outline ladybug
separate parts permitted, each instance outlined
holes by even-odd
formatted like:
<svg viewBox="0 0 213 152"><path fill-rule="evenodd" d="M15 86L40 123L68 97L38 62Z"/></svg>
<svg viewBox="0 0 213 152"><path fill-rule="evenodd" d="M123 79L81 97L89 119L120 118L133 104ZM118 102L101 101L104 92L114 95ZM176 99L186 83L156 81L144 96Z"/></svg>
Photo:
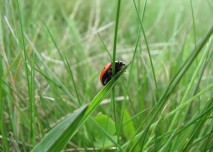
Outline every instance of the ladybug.
<svg viewBox="0 0 213 152"><path fill-rule="evenodd" d="M100 80L102 84L102 85L106 85L112 78L112 62L110 63L108 63L103 69L100 75ZM122 61L115 61L115 76L125 65L126 64Z"/></svg>

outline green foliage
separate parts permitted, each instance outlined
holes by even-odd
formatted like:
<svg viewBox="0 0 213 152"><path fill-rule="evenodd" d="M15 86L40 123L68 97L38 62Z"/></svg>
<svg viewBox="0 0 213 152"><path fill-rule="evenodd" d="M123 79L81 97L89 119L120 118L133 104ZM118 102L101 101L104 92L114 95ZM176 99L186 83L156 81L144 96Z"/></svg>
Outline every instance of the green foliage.
<svg viewBox="0 0 213 152"><path fill-rule="evenodd" d="M210 0L205 1L201 0L178 1L162 0L157 1L149 0L119 0L115 1L99 0L74 0L70 1L64 0L30 1L18 0L10 1L0 0L0 7L0 144L0 151L105 151L211 151L212 147L213 73L213 27L212 22L213 4ZM106 86L102 86L99 79L100 72L107 63L117 60L125 61L126 65Z"/></svg>
<svg viewBox="0 0 213 152"><path fill-rule="evenodd" d="M80 122L83 117L86 110L87 106L83 106L77 110L72 114L66 117L63 121L58 124L45 135L41 142L36 145L33 149L32 152L36 152L43 151L43 152L48 151L59 151L67 144L69 140L75 133L76 129Z"/></svg>
<svg viewBox="0 0 213 152"><path fill-rule="evenodd" d="M115 134L116 133L115 122L110 118L109 117L109 116L101 114L102 115L98 115L95 117L95 121L108 133L115 142L117 140ZM95 130L94 133L95 139L96 137L96 142L94 143L95 147L100 147L98 148L104 147L104 148L113 146L114 145L102 132Z"/></svg>
<svg viewBox="0 0 213 152"><path fill-rule="evenodd" d="M134 134L135 134L135 130L133 122L131 119L131 117L127 110L124 111L123 126L123 132L124 136L126 139L130 139L133 138Z"/></svg>

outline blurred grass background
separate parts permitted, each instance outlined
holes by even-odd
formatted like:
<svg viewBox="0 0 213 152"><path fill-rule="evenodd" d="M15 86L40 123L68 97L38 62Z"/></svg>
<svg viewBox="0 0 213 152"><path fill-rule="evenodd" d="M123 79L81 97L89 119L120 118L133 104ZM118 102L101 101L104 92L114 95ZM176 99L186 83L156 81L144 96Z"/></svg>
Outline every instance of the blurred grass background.
<svg viewBox="0 0 213 152"><path fill-rule="evenodd" d="M112 55L115 21L117 6L117 1L97 0L74 0L70 1L66 0L29 1L19 0L1 0L0 33L0 43L2 70L1 95L1 135L7 137L9 141L14 141L8 143L13 150L27 150L34 145L58 122L67 114L80 106L92 100L102 87L99 79L99 75L102 69L111 59L107 51ZM127 70L115 87L115 94L117 106L116 114L120 124L113 124L112 107L110 103L110 93L104 98L106 103L99 107L94 116L98 123L106 119L113 125L121 129L117 133L118 143L122 145L131 139L141 123L149 113L168 86L169 83L181 67L188 56L209 30L212 26L213 4L210 0L181 0L177 1L163 0L156 1L152 0L145 1L135 0L141 16L145 6L144 16L142 21L150 50L158 86L156 90L146 45L142 33L140 33L138 44L131 71ZM122 0L118 29L117 52L116 59L129 63L132 59L136 45L140 24L133 1ZM167 115L179 105L188 87L196 68L201 60L200 54L178 85L164 108L163 115ZM199 71L200 79L198 75L185 99L190 99L198 92L212 85L213 79L212 43L211 42L206 63L206 67ZM187 117L183 122L177 122L177 127L192 120L195 115L202 111L204 107L212 102L213 92L211 88L193 102L190 107L182 111L179 117ZM92 125L88 122L87 126L79 131L67 147L76 148L97 147L101 145L97 143L97 137L93 135ZM201 133L197 134L198 138L205 137L200 144L195 144L188 149L200 151L205 144L208 150L212 147L206 135L210 134L212 139L212 111L204 126L200 129ZM173 117L158 122L158 135L165 135L170 127ZM123 117L132 120L128 130L123 128L122 122ZM60 54L68 60L69 66L65 66ZM180 143L181 147L175 146L170 149L180 150L184 143ZM154 149L147 141L146 150ZM187 140L187 133L183 133L183 139ZM102 147L110 147L114 144L110 144ZM101 113L106 115L97 115Z"/></svg>

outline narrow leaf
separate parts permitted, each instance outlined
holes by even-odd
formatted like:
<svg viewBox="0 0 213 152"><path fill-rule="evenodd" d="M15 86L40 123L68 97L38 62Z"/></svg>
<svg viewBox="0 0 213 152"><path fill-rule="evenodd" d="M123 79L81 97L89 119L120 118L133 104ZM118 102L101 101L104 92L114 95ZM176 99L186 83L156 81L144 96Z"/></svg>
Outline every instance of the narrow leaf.
<svg viewBox="0 0 213 152"><path fill-rule="evenodd" d="M66 144L69 141L73 134L75 134L77 126L78 126L83 117L88 105L85 105L75 111L66 118L56 126L48 133L45 136L41 141L32 151L33 152L41 152L54 151L60 151Z"/></svg>

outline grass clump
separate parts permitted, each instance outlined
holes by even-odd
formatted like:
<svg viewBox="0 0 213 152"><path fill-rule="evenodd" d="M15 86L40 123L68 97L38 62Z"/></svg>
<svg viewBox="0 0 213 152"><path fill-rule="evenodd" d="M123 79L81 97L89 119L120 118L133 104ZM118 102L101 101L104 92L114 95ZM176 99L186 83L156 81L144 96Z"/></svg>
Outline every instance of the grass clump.
<svg viewBox="0 0 213 152"><path fill-rule="evenodd" d="M159 1L121 0L111 2L94 0L90 1L77 0L71 1L49 1L31 2L20 0L13 1L0 1L1 14L0 31L0 140L1 151L114 151L209 151L213 150L212 143L213 78L212 41L213 26L210 19L213 5L210 1L175 1L163 0ZM127 64L106 86L102 86L99 79L99 74L106 63L123 60Z"/></svg>

